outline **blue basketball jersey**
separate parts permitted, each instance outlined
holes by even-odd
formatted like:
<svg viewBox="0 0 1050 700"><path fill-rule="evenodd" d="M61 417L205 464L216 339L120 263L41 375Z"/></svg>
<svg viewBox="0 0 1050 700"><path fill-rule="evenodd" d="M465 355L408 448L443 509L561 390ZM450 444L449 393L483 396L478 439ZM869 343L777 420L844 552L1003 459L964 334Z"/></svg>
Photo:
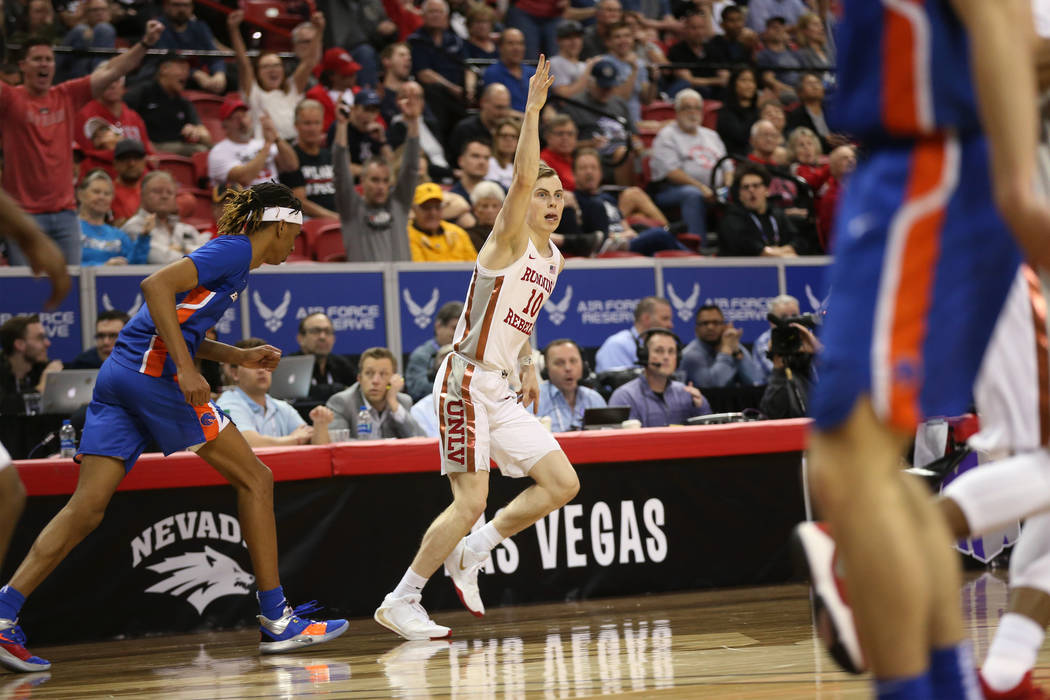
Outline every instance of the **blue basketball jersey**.
<svg viewBox="0 0 1050 700"><path fill-rule="evenodd" d="M842 14L836 27L838 86L833 96L829 116L833 128L866 140L924 137L949 128L963 134L978 131L980 126L972 77L969 43L966 31L947 0L841 0Z"/></svg>
<svg viewBox="0 0 1050 700"><path fill-rule="evenodd" d="M225 235L217 237L187 256L195 264L198 274L198 285L195 289L176 295L175 300L177 314L183 337L191 355L195 355L208 329L214 326L246 286L252 257L252 247L247 235ZM112 358L121 365L153 377L169 377L175 375L175 368L145 303L138 312L123 328L112 353Z"/></svg>

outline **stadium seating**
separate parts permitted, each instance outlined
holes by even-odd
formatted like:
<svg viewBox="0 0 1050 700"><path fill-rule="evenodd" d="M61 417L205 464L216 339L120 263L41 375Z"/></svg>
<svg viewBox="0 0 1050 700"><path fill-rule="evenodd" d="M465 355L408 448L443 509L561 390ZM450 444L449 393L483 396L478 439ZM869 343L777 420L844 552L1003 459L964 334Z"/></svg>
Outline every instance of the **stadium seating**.
<svg viewBox="0 0 1050 700"><path fill-rule="evenodd" d="M157 153L157 159L158 169L164 170L170 173L181 187L190 188L195 188L197 185L196 168L192 159L187 157L165 153Z"/></svg>

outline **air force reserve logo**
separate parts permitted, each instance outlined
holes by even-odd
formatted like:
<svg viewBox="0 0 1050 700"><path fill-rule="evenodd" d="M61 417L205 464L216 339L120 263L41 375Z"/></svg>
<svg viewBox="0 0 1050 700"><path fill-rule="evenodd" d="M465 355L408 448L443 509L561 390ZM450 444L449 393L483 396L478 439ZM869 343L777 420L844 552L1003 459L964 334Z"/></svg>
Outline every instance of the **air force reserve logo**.
<svg viewBox="0 0 1050 700"><path fill-rule="evenodd" d="M140 308L143 302L143 298L141 293L138 293L131 307L127 310L128 316L134 316ZM107 293L103 293L101 299L104 310L111 311L115 308Z"/></svg>
<svg viewBox="0 0 1050 700"><path fill-rule="evenodd" d="M549 299L544 308L548 313L551 323L557 326L561 324L565 319L573 294L573 289L571 285L567 285L564 298L559 302L554 302L553 299Z"/></svg>
<svg viewBox="0 0 1050 700"><path fill-rule="evenodd" d="M818 297L809 284L805 284L805 292L813 313L819 314L823 314L827 312L827 305L832 291L829 289L828 293L823 300Z"/></svg>
<svg viewBox="0 0 1050 700"><path fill-rule="evenodd" d="M252 295L252 299L260 316L263 318L265 327L271 332L276 332L283 324L283 320L287 313L291 302L292 296L290 290L286 290L280 304L275 308L271 309L264 303L258 291L254 291Z"/></svg>
<svg viewBox="0 0 1050 700"><path fill-rule="evenodd" d="M406 287L401 293L409 312L413 317L414 323L421 329L425 328L429 326L435 313L440 296L438 288L432 288L431 298L425 305L421 306L413 300L409 291Z"/></svg>
<svg viewBox="0 0 1050 700"><path fill-rule="evenodd" d="M674 308L679 318L685 322L689 322L693 320L695 311L700 295L700 287L699 283L694 283L691 294L684 300L677 295L671 283L667 283L667 289L668 297L671 301Z"/></svg>

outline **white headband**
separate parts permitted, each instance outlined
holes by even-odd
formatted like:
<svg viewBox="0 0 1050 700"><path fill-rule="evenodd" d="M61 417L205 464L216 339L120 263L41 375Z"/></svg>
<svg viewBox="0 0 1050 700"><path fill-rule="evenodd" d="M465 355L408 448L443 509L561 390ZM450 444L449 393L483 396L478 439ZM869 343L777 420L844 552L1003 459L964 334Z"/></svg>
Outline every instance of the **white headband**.
<svg viewBox="0 0 1050 700"><path fill-rule="evenodd" d="M261 222L274 221L286 221L293 224L302 224L303 220L301 211L297 211L290 208L280 207L269 207L264 209L260 220Z"/></svg>

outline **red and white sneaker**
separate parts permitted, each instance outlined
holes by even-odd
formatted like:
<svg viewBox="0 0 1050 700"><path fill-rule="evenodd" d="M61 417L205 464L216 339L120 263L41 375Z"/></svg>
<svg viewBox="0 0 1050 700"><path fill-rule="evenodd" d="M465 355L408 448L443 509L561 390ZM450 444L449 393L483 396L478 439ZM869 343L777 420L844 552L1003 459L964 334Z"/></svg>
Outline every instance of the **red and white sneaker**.
<svg viewBox="0 0 1050 700"><path fill-rule="evenodd" d="M1031 671L1028 671L1016 686L1006 691L995 691L987 684L983 676L978 671L978 677L983 695L986 700L1045 700L1050 697L1044 690L1033 683Z"/></svg>
<svg viewBox="0 0 1050 700"><path fill-rule="evenodd" d="M485 615L485 608L481 598L478 583L478 573L487 560L488 554L479 554L470 549L466 544L466 538L463 538L445 561L444 565L451 578L457 594L465 608L474 616L481 617Z"/></svg>
<svg viewBox="0 0 1050 700"><path fill-rule="evenodd" d="M836 571L837 556L836 545L824 523L805 522L798 525L795 530L794 544L798 561L803 566L810 581L815 621L818 633L832 657L844 670L857 674L865 672L866 665L858 638L854 617L846 596L844 582Z"/></svg>

